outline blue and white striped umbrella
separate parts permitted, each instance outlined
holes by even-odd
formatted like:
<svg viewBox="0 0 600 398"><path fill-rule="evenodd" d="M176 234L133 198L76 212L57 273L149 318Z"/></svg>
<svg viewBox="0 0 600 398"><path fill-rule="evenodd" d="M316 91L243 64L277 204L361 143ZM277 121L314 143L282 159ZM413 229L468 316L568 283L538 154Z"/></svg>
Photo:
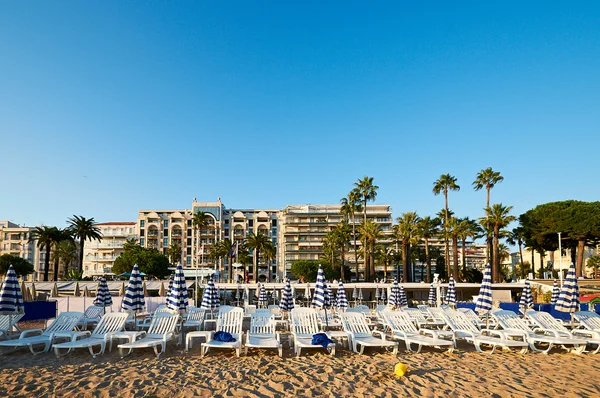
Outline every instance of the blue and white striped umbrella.
<svg viewBox="0 0 600 398"><path fill-rule="evenodd" d="M551 300L551 304L556 304L560 294L560 288L559 288L557 280L555 279L553 283L552 293Z"/></svg>
<svg viewBox="0 0 600 398"><path fill-rule="evenodd" d="M447 293L446 292L445 300L447 304L456 304L456 283L453 277L451 276L450 276Z"/></svg>
<svg viewBox="0 0 600 398"><path fill-rule="evenodd" d="M139 269L137 264L135 264L125 290L125 294L121 304L121 308L123 311L136 313L145 310L145 301L142 281Z"/></svg>
<svg viewBox="0 0 600 398"><path fill-rule="evenodd" d="M173 275L169 276L169 282L167 290L167 297L170 296L173 285Z"/></svg>
<svg viewBox="0 0 600 398"><path fill-rule="evenodd" d="M555 309L562 312L568 312L572 313L578 311L580 306L580 297L575 268L574 264L571 264L564 282L558 299L556 304Z"/></svg>
<svg viewBox="0 0 600 398"><path fill-rule="evenodd" d="M398 306L403 307L409 306L408 305L406 294L404 287L404 286L400 285L398 289Z"/></svg>
<svg viewBox="0 0 600 398"><path fill-rule="evenodd" d="M326 308L330 308L334 307L335 298L333 295L332 290L329 284L326 284L325 297L326 298L325 302Z"/></svg>
<svg viewBox="0 0 600 398"><path fill-rule="evenodd" d="M172 286L167 297L166 305L168 309L182 313L187 311L188 305L188 296L187 287L184 274L182 265L180 263L176 268Z"/></svg>
<svg viewBox="0 0 600 398"><path fill-rule="evenodd" d="M478 313L489 313L492 308L492 300L491 277L491 267L488 263L485 268L483 280L480 288L479 293L476 304L475 311Z"/></svg>
<svg viewBox="0 0 600 398"><path fill-rule="evenodd" d="M220 307L220 302L217 290L214 284L213 279L210 279L204 290L201 304L201 308L206 310L213 311Z"/></svg>
<svg viewBox="0 0 600 398"><path fill-rule="evenodd" d="M96 293L96 296L93 302L94 305L98 307L107 307L111 306L113 302L110 293L106 280L102 277L99 281Z"/></svg>
<svg viewBox="0 0 600 398"><path fill-rule="evenodd" d="M24 307L22 293L18 281L17 276L12 265L10 265L0 290L0 314L6 315L19 314L24 312Z"/></svg>
<svg viewBox="0 0 600 398"><path fill-rule="evenodd" d="M259 289L258 302L259 306L263 308L267 307L268 299L266 291L264 284L261 284Z"/></svg>
<svg viewBox="0 0 600 398"><path fill-rule="evenodd" d="M525 310L529 308L533 307L533 300L530 282L527 278L526 280L522 292L519 304L519 306L524 308Z"/></svg>
<svg viewBox="0 0 600 398"><path fill-rule="evenodd" d="M326 280L324 274L323 269L321 265L319 265L313 298L311 304L312 307L322 309L325 305L325 288Z"/></svg>
<svg viewBox="0 0 600 398"><path fill-rule="evenodd" d="M430 286L428 298L428 304L432 306L436 305L437 302L436 297L436 289L433 283Z"/></svg>
<svg viewBox="0 0 600 398"><path fill-rule="evenodd" d="M389 296L388 301L388 305L395 306L393 307L399 306L399 288L398 284L397 279L394 279L394 280L391 287Z"/></svg>
<svg viewBox="0 0 600 398"><path fill-rule="evenodd" d="M287 279L283 289L282 288L281 295L281 299L279 303L279 307L281 311L290 311L294 308L294 304L292 294L292 290L289 279Z"/></svg>
<svg viewBox="0 0 600 398"><path fill-rule="evenodd" d="M273 300L273 304L276 304L279 299L278 294L278 292L274 286L273 289L272 296Z"/></svg>
<svg viewBox="0 0 600 398"><path fill-rule="evenodd" d="M342 281L339 281L336 295L337 301L336 305L338 309L347 309L348 307L348 302L344 286Z"/></svg>

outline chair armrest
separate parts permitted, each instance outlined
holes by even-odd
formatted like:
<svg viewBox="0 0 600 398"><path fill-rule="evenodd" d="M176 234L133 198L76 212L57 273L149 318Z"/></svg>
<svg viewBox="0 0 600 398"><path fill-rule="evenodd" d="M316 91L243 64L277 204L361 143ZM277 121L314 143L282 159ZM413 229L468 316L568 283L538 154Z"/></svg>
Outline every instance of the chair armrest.
<svg viewBox="0 0 600 398"><path fill-rule="evenodd" d="M372 333L374 335L379 335L379 336L382 340L386 340L385 337L386 337L385 333L384 333L381 331L377 330L373 330Z"/></svg>
<svg viewBox="0 0 600 398"><path fill-rule="evenodd" d="M281 333L277 331L275 332L276 338L276 339L280 344L281 342Z"/></svg>
<svg viewBox="0 0 600 398"><path fill-rule="evenodd" d="M600 340L600 332L596 331L581 329L577 329L579 330L574 330L572 331L572 335L576 337L580 337L587 338L596 339Z"/></svg>
<svg viewBox="0 0 600 398"><path fill-rule="evenodd" d="M91 336L91 332L89 331L84 331L80 332L77 332L72 335L72 340L70 341L74 341L87 338Z"/></svg>
<svg viewBox="0 0 600 398"><path fill-rule="evenodd" d="M43 330L41 329L29 329L31 330L26 330L22 332L21 333L19 339L30 337L37 335L41 335L43 332Z"/></svg>
<svg viewBox="0 0 600 398"><path fill-rule="evenodd" d="M482 329L481 332L482 336L496 337L501 339L504 340L508 340L508 338L505 332L500 330L488 329Z"/></svg>
<svg viewBox="0 0 600 398"><path fill-rule="evenodd" d="M439 339L440 333L440 331L442 335L448 335L450 334L446 331L442 331L430 329L420 329L419 332L419 334L431 337L435 339Z"/></svg>

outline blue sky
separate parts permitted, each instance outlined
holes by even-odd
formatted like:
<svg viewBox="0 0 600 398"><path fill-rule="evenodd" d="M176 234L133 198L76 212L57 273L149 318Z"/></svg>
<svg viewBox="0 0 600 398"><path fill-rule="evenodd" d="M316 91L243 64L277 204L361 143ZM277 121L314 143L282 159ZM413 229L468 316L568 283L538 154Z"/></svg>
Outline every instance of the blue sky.
<svg viewBox="0 0 600 398"><path fill-rule="evenodd" d="M431 216L443 207L443 197L431 194L433 183L443 172L455 175L462 190L450 195L450 206L459 217L481 217L486 193L472 191L471 184L479 170L491 166L506 178L492 193L492 201L514 206L515 216L541 203L563 199L597 200L600 195L596 169L600 132L600 2L379 2L367 5L360 2L98 2L33 1L0 3L0 146L4 176L0 191L0 218L28 225L61 225L74 213L101 221L135 221L139 209L189 208L193 197L211 202L219 197L231 208L281 208L290 203L336 203L365 175L372 176L380 188L376 202L391 204L395 217L408 210Z"/></svg>

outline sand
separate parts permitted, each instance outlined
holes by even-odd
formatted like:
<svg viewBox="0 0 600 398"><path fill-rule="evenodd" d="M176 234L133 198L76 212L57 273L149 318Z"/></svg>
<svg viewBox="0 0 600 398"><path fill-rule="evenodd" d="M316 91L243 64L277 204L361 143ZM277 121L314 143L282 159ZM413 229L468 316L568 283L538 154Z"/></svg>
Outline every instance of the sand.
<svg viewBox="0 0 600 398"><path fill-rule="evenodd" d="M418 354L405 352L403 344L397 357L388 352L376 349L367 349L365 355L360 356L345 349L338 349L335 357L316 351L308 350L299 358L295 358L285 343L284 358L279 358L275 351L251 350L249 356L238 358L230 351L212 351L204 358L200 357L199 347L195 347L189 354L172 344L160 359L156 359L151 350L136 350L130 355L121 360L117 349L93 360L87 350L79 350L59 360L51 353L34 356L23 350L0 356L0 396L17 397L187 397L198 396L231 397L276 397L299 396L337 397L397 397L401 396L450 397L600 397L600 383L596 367L600 360L600 356L568 354L558 349L548 355L508 353L480 354L466 344L460 344L458 350L450 354L431 349ZM398 379L393 373L393 367L400 360L410 367L407 376Z"/></svg>

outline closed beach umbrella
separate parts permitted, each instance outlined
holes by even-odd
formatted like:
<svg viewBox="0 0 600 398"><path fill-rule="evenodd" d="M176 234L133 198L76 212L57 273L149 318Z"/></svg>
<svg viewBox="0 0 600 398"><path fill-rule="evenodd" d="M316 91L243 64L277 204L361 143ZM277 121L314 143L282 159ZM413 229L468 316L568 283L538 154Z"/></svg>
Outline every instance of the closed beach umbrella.
<svg viewBox="0 0 600 398"><path fill-rule="evenodd" d="M33 301L36 301L37 299L37 294L34 282L33 281L30 287L30 294L32 298Z"/></svg>
<svg viewBox="0 0 600 398"><path fill-rule="evenodd" d="M22 295L23 301L30 301L28 296L27 294L27 290L24 279L21 283L20 286L20 290Z"/></svg>
<svg viewBox="0 0 600 398"><path fill-rule="evenodd" d="M311 295L310 284L307 284L305 288L305 297L307 300L311 298Z"/></svg>
<svg viewBox="0 0 600 398"><path fill-rule="evenodd" d="M363 296L363 292L361 287L358 291L358 301L362 303L363 299L364 300Z"/></svg>
<svg viewBox="0 0 600 398"><path fill-rule="evenodd" d="M55 282L51 291L51 297L58 297L58 287L56 282Z"/></svg>
<svg viewBox="0 0 600 398"><path fill-rule="evenodd" d="M126 287L121 305L123 311L135 313L142 312L145 308L144 292L141 277L137 263L133 268L130 278Z"/></svg>
<svg viewBox="0 0 600 398"><path fill-rule="evenodd" d="M158 293L160 297L164 297L166 296L166 292L164 284L165 283L161 281L161 283L159 287Z"/></svg>
<svg viewBox="0 0 600 398"><path fill-rule="evenodd" d="M12 265L10 265L0 290L0 314L5 315L9 315L9 338L12 337L12 316L18 314L24 313L24 306L22 294L17 278L16 274Z"/></svg>
<svg viewBox="0 0 600 398"><path fill-rule="evenodd" d="M385 303L387 299L386 295L386 291L387 289L385 287L381 289L381 297L380 297L382 302Z"/></svg>
<svg viewBox="0 0 600 398"><path fill-rule="evenodd" d="M380 290L378 286L379 285L376 285L376 289L375 296L378 302L380 298L381 297L380 294Z"/></svg>
<svg viewBox="0 0 600 398"><path fill-rule="evenodd" d="M433 283L430 286L428 298L428 303L430 306L434 306L436 303L436 289Z"/></svg>
<svg viewBox="0 0 600 398"><path fill-rule="evenodd" d="M81 294L79 284L80 283L76 282L73 295L74 297L78 297L82 295Z"/></svg>
<svg viewBox="0 0 600 398"><path fill-rule="evenodd" d="M82 292L82 297L91 297L90 294L89 290L87 286L88 285L84 285L84 288Z"/></svg>
<svg viewBox="0 0 600 398"><path fill-rule="evenodd" d="M169 278L169 282L167 290L167 298L171 293L171 291L173 287L173 276L170 276Z"/></svg>
<svg viewBox="0 0 600 398"><path fill-rule="evenodd" d="M243 294L242 297L243 301L249 301L249 290L247 287L243 290Z"/></svg>
<svg viewBox="0 0 600 398"><path fill-rule="evenodd" d="M335 298L333 294L331 286L328 284L326 284L326 296L327 300L326 302L327 308L331 308L335 306Z"/></svg>
<svg viewBox="0 0 600 398"><path fill-rule="evenodd" d="M236 291L235 298L236 300L240 300L242 298L241 295L240 289L240 285L238 284L236 287Z"/></svg>
<svg viewBox="0 0 600 398"><path fill-rule="evenodd" d="M395 278L392 284L390 294L388 300L388 305L393 306L395 307L399 305L399 288L397 280Z"/></svg>
<svg viewBox="0 0 600 398"><path fill-rule="evenodd" d="M359 296L358 295L358 291L356 287L356 286L353 288L352 297L355 301L357 300Z"/></svg>
<svg viewBox="0 0 600 398"><path fill-rule="evenodd" d="M344 286L342 281L339 281L338 286L336 300L336 307L340 310L344 310L348 308L348 302Z"/></svg>
<svg viewBox="0 0 600 398"><path fill-rule="evenodd" d="M273 298L273 302L274 306L276 304L278 299L279 299L278 294L278 293L275 287L273 287L272 298Z"/></svg>
<svg viewBox="0 0 600 398"><path fill-rule="evenodd" d="M479 314L486 314L486 329L489 323L489 313L492 308L492 300L491 277L491 268L490 264L487 264L484 271L484 275L477 300L475 310Z"/></svg>
<svg viewBox="0 0 600 398"><path fill-rule="evenodd" d="M523 313L526 313L527 309L533 307L533 300L530 282L528 279L526 279L524 287L522 291L521 297L520 299L519 306L523 308Z"/></svg>
<svg viewBox="0 0 600 398"><path fill-rule="evenodd" d="M319 265L315 287L314 295L312 300L311 305L314 308L322 309L325 304L325 278L322 266Z"/></svg>
<svg viewBox="0 0 600 398"><path fill-rule="evenodd" d="M448 289L445 298L446 303L450 305L451 304L456 304L456 283L453 277L451 275L450 277L449 283L448 285Z"/></svg>
<svg viewBox="0 0 600 398"><path fill-rule="evenodd" d="M258 300L259 306L263 308L267 306L268 300L267 294L266 291L264 284L261 284L259 290Z"/></svg>
<svg viewBox="0 0 600 398"><path fill-rule="evenodd" d="M201 308L211 311L217 310L220 306L220 303L217 290L214 284L213 279L210 279L207 285L204 290L204 293L202 299Z"/></svg>
<svg viewBox="0 0 600 398"><path fill-rule="evenodd" d="M398 300L398 306L403 307L409 306L408 305L406 294L404 287L404 286L400 285L398 289L398 296L397 302Z"/></svg>
<svg viewBox="0 0 600 398"><path fill-rule="evenodd" d="M112 298L105 278L101 277L98 284L96 292L96 296L93 302L94 305L98 307L102 307L106 308L112 305Z"/></svg>
<svg viewBox="0 0 600 398"><path fill-rule="evenodd" d="M577 311L579 311L580 303L579 289L574 264L571 264L561 290L556 304L555 309L562 312L568 312L572 314ZM573 324L573 317L572 322Z"/></svg>
<svg viewBox="0 0 600 398"><path fill-rule="evenodd" d="M176 311L180 313L186 312L188 307L188 296L187 287L184 274L182 265L180 263L176 268L174 277L172 280L172 285L168 294L166 304L167 308L172 311Z"/></svg>
<svg viewBox="0 0 600 398"><path fill-rule="evenodd" d="M123 281L122 284L119 290L119 296L121 296L121 297L125 295L125 288L126 290L125 284Z"/></svg>
<svg viewBox="0 0 600 398"><path fill-rule="evenodd" d="M560 288L559 288L557 280L555 279L553 283L552 293L551 300L551 304L556 304L560 294Z"/></svg>
<svg viewBox="0 0 600 398"><path fill-rule="evenodd" d="M279 303L279 307L281 311L291 311L294 307L293 299L292 294L292 290L289 279L287 279L283 289L282 290L281 295L281 299Z"/></svg>

